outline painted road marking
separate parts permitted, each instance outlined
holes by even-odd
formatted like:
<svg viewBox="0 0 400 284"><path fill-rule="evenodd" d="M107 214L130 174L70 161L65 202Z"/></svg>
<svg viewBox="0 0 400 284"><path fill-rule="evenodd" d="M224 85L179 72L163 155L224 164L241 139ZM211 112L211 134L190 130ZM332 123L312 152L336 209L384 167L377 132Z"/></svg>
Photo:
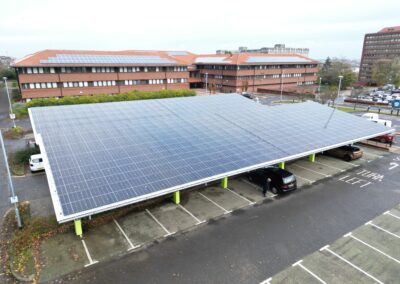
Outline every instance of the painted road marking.
<svg viewBox="0 0 400 284"><path fill-rule="evenodd" d="M344 171L346 170L338 168L333 166L318 162L319 161L315 161L313 162L330 168L338 170L342 172L346 172Z"/></svg>
<svg viewBox="0 0 400 284"><path fill-rule="evenodd" d="M272 277L271 277L259 283L262 284L270 284L270 282L272 279Z"/></svg>
<svg viewBox="0 0 400 284"><path fill-rule="evenodd" d="M154 221L158 223L162 229L166 232L166 235L163 236L166 237L174 234L177 232L169 232L165 226L151 213L147 208L146 211L151 217L152 217Z"/></svg>
<svg viewBox="0 0 400 284"><path fill-rule="evenodd" d="M349 162L339 159L339 160L335 158L326 156L319 156L319 158L321 158L332 161L333 160L338 162L338 161L346 163L351 165L355 167L359 167L359 165L354 163Z"/></svg>
<svg viewBox="0 0 400 284"><path fill-rule="evenodd" d="M308 179L300 176L296 174L294 175L299 178L307 181L311 184L315 182L316 181L310 180Z"/></svg>
<svg viewBox="0 0 400 284"><path fill-rule="evenodd" d="M368 225L369 225L374 227L393 236L400 239L400 236L385 229L373 223L371 222L373 221L370 221L365 224Z"/></svg>
<svg viewBox="0 0 400 284"><path fill-rule="evenodd" d="M400 217L391 213L388 211L387 211L382 214L387 215L389 215L400 220Z"/></svg>
<svg viewBox="0 0 400 284"><path fill-rule="evenodd" d="M320 251L324 251L325 250L327 251L338 258L351 266L361 272L375 281L381 284L385 284L384 283L373 276L371 275L367 272L355 265L338 254L334 252L330 249L329 250L329 245L326 246L320 249Z"/></svg>
<svg viewBox="0 0 400 284"><path fill-rule="evenodd" d="M207 222L204 220L202 221L200 220L193 214L180 204L176 204L182 209L183 209L183 210L197 221L196 225L198 225L202 223L203 223Z"/></svg>
<svg viewBox="0 0 400 284"><path fill-rule="evenodd" d="M233 211L229 211L224 208L209 198L202 194L203 193L198 192L201 196L209 201L219 208L224 211L224 214L227 214L232 212Z"/></svg>
<svg viewBox="0 0 400 284"><path fill-rule="evenodd" d="M324 281L318 276L303 265L301 263L304 261L302 260L301 260L297 262L292 265L294 268L294 266L298 266L300 267L315 278L316 279L319 281L324 284L328 284Z"/></svg>
<svg viewBox="0 0 400 284"><path fill-rule="evenodd" d="M392 260L400 264L400 261L393 257L380 250L369 244L354 236L353 236L351 232L343 236L346 237L350 237L357 241L374 250L378 252Z"/></svg>
<svg viewBox="0 0 400 284"><path fill-rule="evenodd" d="M116 225L127 241L130 247L129 246L128 251L135 249L140 247L142 245L136 245L138 246L133 245L133 244L124 231L120 225L117 221L118 220L114 219L113 220Z"/></svg>
<svg viewBox="0 0 400 284"><path fill-rule="evenodd" d="M362 188L372 183L370 182L368 182L363 185L359 187Z"/></svg>
<svg viewBox="0 0 400 284"><path fill-rule="evenodd" d="M94 260L93 260L91 256L84 240L83 239L81 240L85 251L88 259L89 260L89 264L87 264L83 267L87 267L92 265L96 263L98 263L98 261Z"/></svg>
<svg viewBox="0 0 400 284"><path fill-rule="evenodd" d="M246 180L247 179L241 179L241 181L247 184L260 191L262 191L262 188L251 182ZM277 194L274 194L269 191L267 191L267 197L271 197L272 198L277 196Z"/></svg>
<svg viewBox="0 0 400 284"><path fill-rule="evenodd" d="M399 164L394 162L392 162L388 165L390 165L389 170L391 170L399 166Z"/></svg>
<svg viewBox="0 0 400 284"><path fill-rule="evenodd" d="M249 203L249 205L252 205L256 203L246 198L232 190L228 188L226 188L228 191L232 193L241 198Z"/></svg>
<svg viewBox="0 0 400 284"><path fill-rule="evenodd" d="M319 172L305 167L298 165L294 163L292 164L290 164L296 166L303 169L307 170L311 172L313 172L317 174L322 175L326 177L331 177L331 175L329 175L322 173Z"/></svg>
<svg viewBox="0 0 400 284"><path fill-rule="evenodd" d="M366 151L365 150L364 148L364 154L371 155L369 156L374 156L378 158L382 158L384 156L380 155L374 154L370 152Z"/></svg>

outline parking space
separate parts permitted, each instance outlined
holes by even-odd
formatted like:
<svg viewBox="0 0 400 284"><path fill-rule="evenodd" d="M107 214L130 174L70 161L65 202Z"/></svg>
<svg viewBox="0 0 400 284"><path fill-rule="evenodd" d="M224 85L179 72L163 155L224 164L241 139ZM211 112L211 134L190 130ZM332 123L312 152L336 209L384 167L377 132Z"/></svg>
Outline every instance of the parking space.
<svg viewBox="0 0 400 284"><path fill-rule="evenodd" d="M117 218L106 224L93 228L85 228L84 237L81 241L70 235L65 235L66 244L60 243L60 249L69 252L79 251L71 256L67 254L65 258L74 257L80 259L73 265L88 266L115 256L124 254L153 243L157 240L162 240L177 233L191 229L212 219L229 215L232 211L269 200L274 200L276 196L269 191L264 198L261 187L251 182L244 175L229 179L228 188L224 189L218 186L209 186L204 188L182 192L180 205L167 200L158 205ZM382 254L374 250L369 256L368 248L352 237L357 237L367 240L372 246L396 259L400 259L400 225L400 207L377 218L374 222L359 230L354 231L353 235L331 246L332 251L352 260L359 256L359 262L378 256L382 258ZM369 283L370 278L344 261L338 261L338 257L327 249L316 253L317 257L307 257L301 262L278 275L273 277L272 281L296 283L321 283L318 277L324 281L341 281L348 278L361 283ZM325 178L329 178L335 175L346 175L346 171L356 168L360 164L377 159L386 154L385 151L372 149L363 146L365 161L357 161L348 162L327 156L317 155L314 163L305 158L286 163L286 168L296 175L299 188ZM391 276L382 277L379 267L370 272L387 281ZM383 262L390 269L399 263L391 264L393 260L383 255L387 263ZM50 239L44 243L51 248L58 241ZM369 270L364 265L361 269ZM267 278L264 283L269 283ZM77 268L71 266L71 270Z"/></svg>
<svg viewBox="0 0 400 284"><path fill-rule="evenodd" d="M318 251L293 264L292 266L272 277L265 280L261 283L399 283L399 277L398 272L400 268L400 206L397 207L368 222L364 225L347 234L332 244L325 246Z"/></svg>

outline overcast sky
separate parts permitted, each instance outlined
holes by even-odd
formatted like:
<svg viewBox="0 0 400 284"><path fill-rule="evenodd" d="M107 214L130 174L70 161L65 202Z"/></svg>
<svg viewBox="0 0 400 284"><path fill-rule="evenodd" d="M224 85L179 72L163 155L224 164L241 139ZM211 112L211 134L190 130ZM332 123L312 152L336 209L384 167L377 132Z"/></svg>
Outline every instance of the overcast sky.
<svg viewBox="0 0 400 284"><path fill-rule="evenodd" d="M310 56L317 59L332 57L345 57L351 59L360 59L364 34L377 31L386 26L400 25L400 0L331 1L303 0L264 1L190 0L132 0L128 1L120 0L14 0L2 2L0 6L0 54L10 55L19 58L42 49L80 49L103 50L151 49L156 50L186 50L198 53L213 53L218 49L237 49L238 45L254 48L283 43L291 47L310 47Z"/></svg>

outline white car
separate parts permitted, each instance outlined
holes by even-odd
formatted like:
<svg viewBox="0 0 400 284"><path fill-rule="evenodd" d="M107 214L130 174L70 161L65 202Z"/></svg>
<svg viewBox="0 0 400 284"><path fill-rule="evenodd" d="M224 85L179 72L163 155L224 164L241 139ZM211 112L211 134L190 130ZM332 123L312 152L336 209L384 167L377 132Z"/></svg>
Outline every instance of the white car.
<svg viewBox="0 0 400 284"><path fill-rule="evenodd" d="M29 164L31 172L36 172L42 170L44 170L44 166L43 159L41 155L42 154L35 154L37 155L32 155L29 160Z"/></svg>

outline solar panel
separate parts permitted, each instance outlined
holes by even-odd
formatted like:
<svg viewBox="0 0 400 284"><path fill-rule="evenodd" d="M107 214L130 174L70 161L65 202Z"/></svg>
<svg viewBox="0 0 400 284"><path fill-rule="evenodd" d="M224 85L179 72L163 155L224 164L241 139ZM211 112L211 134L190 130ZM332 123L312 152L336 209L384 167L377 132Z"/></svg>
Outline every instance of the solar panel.
<svg viewBox="0 0 400 284"><path fill-rule="evenodd" d="M337 110L328 125L324 127L333 109L311 102L271 107L261 105L235 94L224 95L79 105L30 108L30 115L35 135L44 157L46 172L58 222L63 222L143 200L259 167L294 158L381 134L391 132L389 128Z"/></svg>
<svg viewBox="0 0 400 284"><path fill-rule="evenodd" d="M196 57L195 63L230 63L229 59L228 61L224 60L227 58L225 57L198 57L197 59Z"/></svg>
<svg viewBox="0 0 400 284"><path fill-rule="evenodd" d="M300 62L308 63L313 61L311 60L299 57L287 56L250 56L247 60L246 62L249 63L302 63Z"/></svg>
<svg viewBox="0 0 400 284"><path fill-rule="evenodd" d="M177 62L175 60L159 57L161 56L141 56L137 55L133 56L127 55L96 55L74 54L58 54L54 57L50 57L45 60L41 60L40 63L45 64L174 64Z"/></svg>
<svg viewBox="0 0 400 284"><path fill-rule="evenodd" d="M188 55L188 53L184 51L171 51L167 52L169 54L167 55L174 56L184 56Z"/></svg>

